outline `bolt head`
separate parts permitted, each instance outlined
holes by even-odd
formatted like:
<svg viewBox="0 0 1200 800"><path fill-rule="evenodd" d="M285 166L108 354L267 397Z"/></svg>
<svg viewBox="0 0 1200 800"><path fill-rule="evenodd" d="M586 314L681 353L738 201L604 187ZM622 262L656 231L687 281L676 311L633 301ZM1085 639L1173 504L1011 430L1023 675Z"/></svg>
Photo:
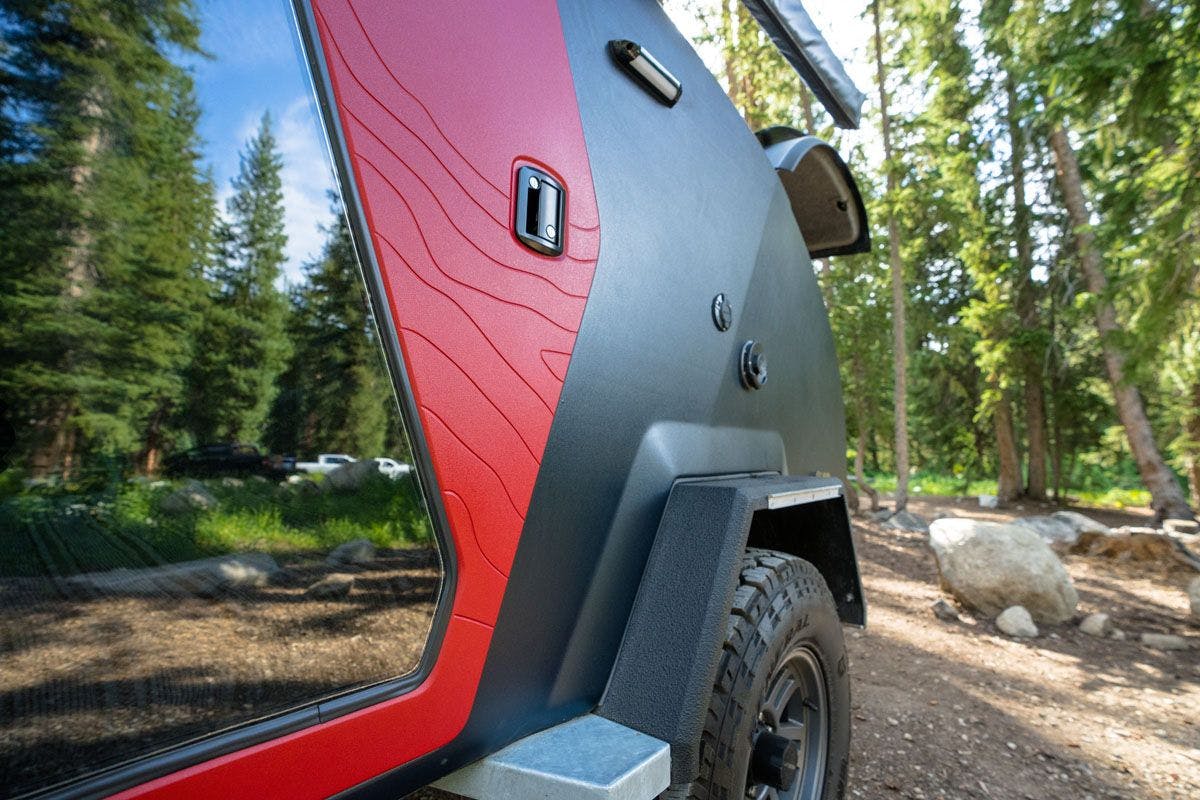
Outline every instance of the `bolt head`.
<svg viewBox="0 0 1200 800"><path fill-rule="evenodd" d="M761 344L753 340L747 340L742 347L740 366L740 377L744 388L751 390L761 389L767 381L768 376L767 367L767 359Z"/></svg>
<svg viewBox="0 0 1200 800"><path fill-rule="evenodd" d="M545 229L545 233L547 237L553 239L556 234L556 229L554 225L547 225Z"/></svg>
<svg viewBox="0 0 1200 800"><path fill-rule="evenodd" d="M535 190L539 188L540 184L539 179L535 176L530 176L528 182L530 188Z"/></svg>
<svg viewBox="0 0 1200 800"><path fill-rule="evenodd" d="M712 306L712 316L714 324L718 330L723 332L728 330L732 324L733 316L732 305L723 293L719 293L714 298Z"/></svg>

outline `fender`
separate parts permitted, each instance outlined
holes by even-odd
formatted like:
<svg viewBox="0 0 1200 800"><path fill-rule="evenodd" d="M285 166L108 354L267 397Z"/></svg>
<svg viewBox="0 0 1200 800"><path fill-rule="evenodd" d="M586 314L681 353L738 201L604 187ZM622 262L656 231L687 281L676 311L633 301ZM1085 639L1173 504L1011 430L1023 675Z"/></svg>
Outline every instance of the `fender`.
<svg viewBox="0 0 1200 800"><path fill-rule="evenodd" d="M865 607L841 481L829 478L759 474L713 479L676 481L668 498L618 655L597 714L670 743L673 786L691 782L698 772L700 735L718 665L742 555L747 545L780 550L809 560L822 574L837 602L840 619L854 625L865 625Z"/></svg>

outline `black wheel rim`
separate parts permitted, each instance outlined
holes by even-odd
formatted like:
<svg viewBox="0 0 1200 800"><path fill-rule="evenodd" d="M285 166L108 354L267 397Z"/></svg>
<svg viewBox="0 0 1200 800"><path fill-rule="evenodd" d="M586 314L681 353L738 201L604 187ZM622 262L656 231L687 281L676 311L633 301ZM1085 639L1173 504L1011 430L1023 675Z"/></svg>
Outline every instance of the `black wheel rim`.
<svg viewBox="0 0 1200 800"><path fill-rule="evenodd" d="M806 646L799 646L789 652L772 675L759 710L757 725L753 733L753 743L757 744L762 734L772 734L794 741L798 756L797 770L794 778L786 789L777 788L750 770L747 777L746 797L755 800L819 800L823 792L827 758L829 731L828 698L823 668L815 653Z"/></svg>

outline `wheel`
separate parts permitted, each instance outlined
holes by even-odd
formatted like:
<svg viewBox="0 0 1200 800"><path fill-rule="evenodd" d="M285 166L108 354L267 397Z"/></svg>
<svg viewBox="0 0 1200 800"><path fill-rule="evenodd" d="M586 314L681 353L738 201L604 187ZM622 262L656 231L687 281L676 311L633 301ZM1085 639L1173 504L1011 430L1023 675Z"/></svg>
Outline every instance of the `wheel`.
<svg viewBox="0 0 1200 800"><path fill-rule="evenodd" d="M751 549L746 553L729 620L727 636L701 740L700 772L688 795L697 800L837 800L844 798L850 743L850 690L844 641L835 603L820 573L809 562L782 552Z"/></svg>

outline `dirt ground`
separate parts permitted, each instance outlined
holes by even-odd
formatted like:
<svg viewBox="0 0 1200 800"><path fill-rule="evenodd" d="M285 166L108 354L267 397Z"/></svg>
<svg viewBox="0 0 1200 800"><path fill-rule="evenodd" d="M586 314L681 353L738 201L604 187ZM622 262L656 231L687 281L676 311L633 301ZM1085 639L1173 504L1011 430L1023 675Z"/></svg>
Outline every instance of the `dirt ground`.
<svg viewBox="0 0 1200 800"><path fill-rule="evenodd" d="M859 521L856 538L869 605L868 630L847 632L853 677L854 739L850 796L868 798L1163 798L1200 799L1200 626L1190 620L1185 586L1197 573L1177 563L1124 563L1069 554L1062 559L1080 595L1079 613L1106 612L1128 636L1126 642L1088 637L1071 624L1043 626L1040 638L1018 642L999 634L992 621L963 614L961 623L942 623L928 609L939 596L936 567L924 534L899 532ZM951 514L1000 520L1050 511L1037 505L983 512L974 500L923 498L910 502L910 510L929 520ZM1192 650L1171 652L1152 651L1135 640L1141 632L1173 633L1189 638ZM1107 512L1077 509L1107 524L1150 524L1148 511Z"/></svg>
<svg viewBox="0 0 1200 800"><path fill-rule="evenodd" d="M311 700L402 674L416 665L429 628L439 576L436 554L426 549L381 550L368 565L329 567L319 554L279 558L281 571L268 585L247 587L210 597L178 595L147 596L87 593L61 581L20 578L0 579L0 651L5 667L0 673L0 798L150 749L171 745ZM353 574L355 582L347 596L317 599L304 591L315 581L333 572Z"/></svg>
<svg viewBox="0 0 1200 800"><path fill-rule="evenodd" d="M1190 619L1184 586L1197 573L1176 563L1128 563L1071 555L1062 559L1080 595L1079 616L1102 610L1129 636L1125 641L1087 637L1072 624L1043 627L1037 640L1015 641L999 633L991 620L962 613L962 622L943 623L929 611L940 596L935 563L924 534L895 531L859 518L855 535L869 607L869 628L846 631L851 660L854 727L849 798L1040 800L1100 800L1104 798L1194 800L1200 797L1200 625ZM1000 521L1054 510L1033 504L992 511L980 510L975 499L927 498L911 500L909 509L927 519L954 514ZM1135 641L1141 632L1173 633L1190 639L1190 651L1154 651ZM1118 512L1076 509L1110 525L1149 525L1150 513L1141 509ZM444 800L454 796L425 789L408 800Z"/></svg>

